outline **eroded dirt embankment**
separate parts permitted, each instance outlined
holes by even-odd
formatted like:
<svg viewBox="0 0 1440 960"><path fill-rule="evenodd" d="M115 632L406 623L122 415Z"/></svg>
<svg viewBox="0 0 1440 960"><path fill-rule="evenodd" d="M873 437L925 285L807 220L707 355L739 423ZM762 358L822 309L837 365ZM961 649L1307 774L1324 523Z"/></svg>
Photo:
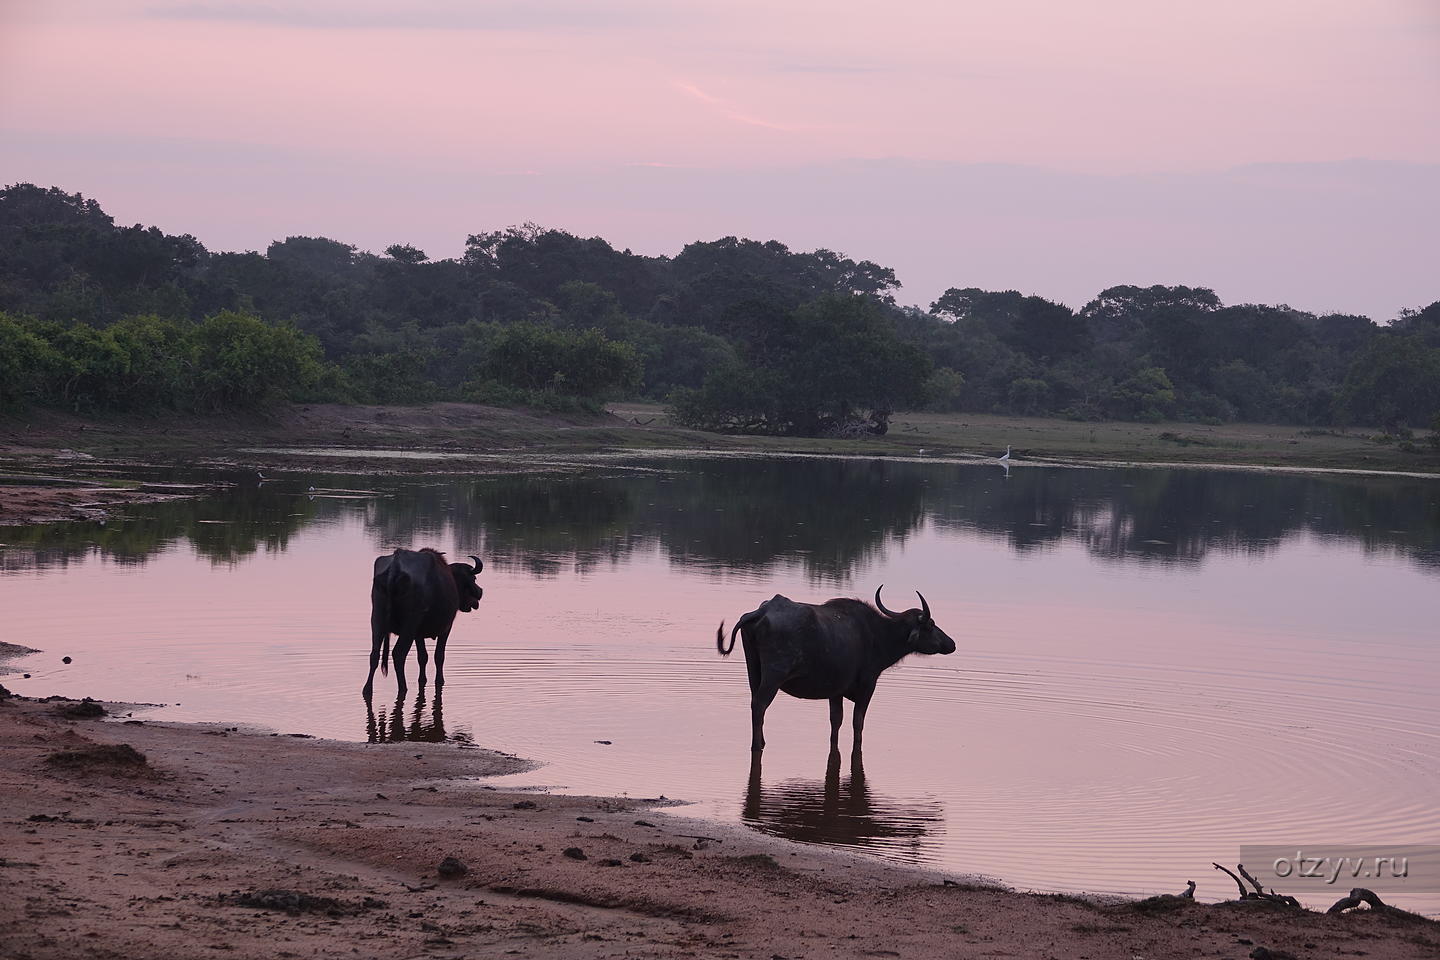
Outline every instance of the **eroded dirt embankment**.
<svg viewBox="0 0 1440 960"><path fill-rule="evenodd" d="M96 718L97 706L0 699L0 955L17 960L44 958L458 956L611 957L1090 957L1248 956L1256 945L1297 957L1433 958L1440 946L1436 925L1366 914L1331 916L1181 900L1102 906L1073 898L1027 895L946 883L940 877L713 827L646 808L643 801L501 792L474 778L520 768L518 759L461 744L349 744L204 726L163 724L127 716Z"/></svg>

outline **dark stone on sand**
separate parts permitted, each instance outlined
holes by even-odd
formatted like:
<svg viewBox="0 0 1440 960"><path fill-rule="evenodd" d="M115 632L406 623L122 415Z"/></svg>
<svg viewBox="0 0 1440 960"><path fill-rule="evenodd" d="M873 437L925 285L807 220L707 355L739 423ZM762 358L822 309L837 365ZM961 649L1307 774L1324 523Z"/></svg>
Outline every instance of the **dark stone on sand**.
<svg viewBox="0 0 1440 960"><path fill-rule="evenodd" d="M595 822L593 818L586 816L579 816L576 818L577 822L591 823Z"/></svg>
<svg viewBox="0 0 1440 960"><path fill-rule="evenodd" d="M588 859L586 855L580 847L570 847L563 850L563 855L569 858L577 860L584 860Z"/></svg>
<svg viewBox="0 0 1440 960"><path fill-rule="evenodd" d="M454 878L463 876L469 872L469 867L457 858L452 856L446 856L437 867L437 873L443 878Z"/></svg>
<svg viewBox="0 0 1440 960"><path fill-rule="evenodd" d="M228 895L221 894L217 899L223 902L257 909L280 910L293 915L303 913L322 913L332 917L352 915L372 909L379 909L388 906L385 901L370 897L366 897L358 903L347 904L333 898L316 896L296 891L281 889L266 889L246 892L237 891Z"/></svg>
<svg viewBox="0 0 1440 960"><path fill-rule="evenodd" d="M1256 946L1249 954L1250 960L1295 960L1295 955L1287 951L1276 949L1270 949L1263 946Z"/></svg>
<svg viewBox="0 0 1440 960"><path fill-rule="evenodd" d="M642 819L634 821L635 825L646 827L654 827L657 825L645 820Z"/></svg>
<svg viewBox="0 0 1440 960"><path fill-rule="evenodd" d="M70 664L72 662L72 658L69 656L64 656L62 659L62 663L66 664Z"/></svg>
<svg viewBox="0 0 1440 960"><path fill-rule="evenodd" d="M622 866L622 862L618 859L608 858L599 861L599 865L607 867L617 867Z"/></svg>
<svg viewBox="0 0 1440 960"><path fill-rule="evenodd" d="M61 704L55 708L58 713L69 719L91 719L106 716L107 712L101 704L90 698L86 698L80 702Z"/></svg>
<svg viewBox="0 0 1440 960"><path fill-rule="evenodd" d="M71 769L107 767L134 770L148 767L147 757L127 744L98 744L85 747L57 751L46 756L45 762L54 766Z"/></svg>
<svg viewBox="0 0 1440 960"><path fill-rule="evenodd" d="M537 809L537 804L533 801L527 800L516 801L512 806L512 808L518 810L532 810Z"/></svg>
<svg viewBox="0 0 1440 960"><path fill-rule="evenodd" d="M649 862L652 860L647 855L641 852L636 852L631 854L629 858L632 862L643 863Z"/></svg>

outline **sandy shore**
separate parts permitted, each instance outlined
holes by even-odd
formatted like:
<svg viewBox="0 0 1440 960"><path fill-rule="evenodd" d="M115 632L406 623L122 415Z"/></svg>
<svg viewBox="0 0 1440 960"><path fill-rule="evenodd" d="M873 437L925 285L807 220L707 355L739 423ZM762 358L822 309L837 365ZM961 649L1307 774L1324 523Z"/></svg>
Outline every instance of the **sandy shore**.
<svg viewBox="0 0 1440 960"><path fill-rule="evenodd" d="M154 721L135 708L107 704L110 717L76 716L71 703L8 698L0 701L0 951L5 958L374 957L1019 957L1112 958L1251 955L1258 946L1300 957L1435 957L1440 950L1440 925L1363 913L1331 916L1233 904L1205 905L1175 898L1110 905L952 884L943 877L688 820L642 801L500 792L481 778L522 769L524 761L464 744L354 744ZM440 865L452 856L467 868L442 877Z"/></svg>

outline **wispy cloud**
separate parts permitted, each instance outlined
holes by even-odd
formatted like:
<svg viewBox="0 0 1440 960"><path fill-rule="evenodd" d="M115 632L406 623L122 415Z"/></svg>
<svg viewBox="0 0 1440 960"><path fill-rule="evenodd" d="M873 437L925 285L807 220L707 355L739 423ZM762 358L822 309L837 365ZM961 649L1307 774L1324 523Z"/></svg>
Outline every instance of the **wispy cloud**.
<svg viewBox="0 0 1440 960"><path fill-rule="evenodd" d="M450 29L496 31L584 32L667 24L693 17L677 5L644 0L412 0L403 4L378 0L290 0L284 3L246 2L242 0L193 0L147 6L145 17L160 20L242 22L310 29Z"/></svg>
<svg viewBox="0 0 1440 960"><path fill-rule="evenodd" d="M728 101L705 92L693 84L686 82L678 82L674 85L683 92L713 108L722 115L735 122L767 129L785 132L798 132L801 128L797 126L780 123L751 115L737 108Z"/></svg>
<svg viewBox="0 0 1440 960"><path fill-rule="evenodd" d="M869 64L836 64L795 62L797 63L776 63L772 69L778 73L829 75L867 75L893 72L894 67Z"/></svg>

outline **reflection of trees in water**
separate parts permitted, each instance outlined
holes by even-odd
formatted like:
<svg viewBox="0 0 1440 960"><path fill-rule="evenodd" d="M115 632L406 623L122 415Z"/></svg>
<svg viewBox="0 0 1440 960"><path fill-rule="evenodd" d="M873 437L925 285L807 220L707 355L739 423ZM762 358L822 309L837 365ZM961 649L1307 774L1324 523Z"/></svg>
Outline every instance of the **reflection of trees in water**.
<svg viewBox="0 0 1440 960"><path fill-rule="evenodd" d="M767 786L763 782L760 753L753 754L742 809L742 822L765 833L801 842L837 845L885 847L896 854L938 832L943 825L943 805L932 799L900 801L873 795L865 778L862 751L852 752L850 776L841 778L841 754L836 748L829 752L824 780L790 779Z"/></svg>
<svg viewBox="0 0 1440 960"><path fill-rule="evenodd" d="M1092 554L1111 559L1194 563L1214 549L1224 553L1264 553L1286 538L1302 532L1361 543L1367 550L1393 550L1428 566L1440 565L1440 483L1407 478L1374 477L1354 478L1228 471L1138 469L1114 470L1081 470L1017 469L1009 481L958 482L943 487L945 502L930 505L937 523L1004 537L1019 552L1068 540L1083 543Z"/></svg>
<svg viewBox="0 0 1440 960"><path fill-rule="evenodd" d="M376 711L370 698L365 698L367 741L371 743L418 742L440 743L449 740L470 741L469 735L463 729L447 734L443 718L443 689L436 688L432 703L428 703L426 687L421 686L415 697L407 720L406 711L407 694L401 692L391 707L382 706Z"/></svg>
<svg viewBox="0 0 1440 960"><path fill-rule="evenodd" d="M902 537L921 522L924 482L917 474L883 461L808 460L800 462L759 459L677 464L674 470L583 476L509 476L488 478L455 490L422 489L379 503L370 528L383 531L382 542L390 542L412 512L418 517L446 516L455 543L481 545L486 562L519 566L539 576L554 575L568 567L585 570L620 561L637 549L661 549L679 564L748 570L782 561L798 562L816 578L842 579L853 565L874 555L889 537Z"/></svg>
<svg viewBox="0 0 1440 960"><path fill-rule="evenodd" d="M216 496L126 507L122 515L103 522L71 522L0 528L0 569L29 569L61 566L95 552L117 562L139 564L174 544L188 542L199 555L217 564L234 562L261 550L282 551L288 546L291 537L323 516L325 502L308 498L291 487L255 484L236 487Z"/></svg>
<svg viewBox="0 0 1440 960"><path fill-rule="evenodd" d="M860 460L726 458L656 461L657 469L633 471L599 466L594 473L516 474L478 478L441 477L406 480L367 478L366 485L386 494L366 500L309 499L301 483L345 487L354 478L322 477L257 485L250 481L211 498L134 507L110 523L0 528L0 570L59 565L94 551L123 562L137 562L182 541L216 563L232 562L262 549L282 550L299 530L313 524L358 518L372 535L378 554L397 546L441 545L448 536L456 550L545 577L620 562L637 550L657 550L691 569L752 570L783 562L800 564L817 582L844 581L858 564L873 561L892 539L903 542L922 522L1002 538L1019 552L1075 541L1099 557L1128 561L1195 563L1209 552L1260 553L1301 532L1357 543L1371 551L1392 551L1440 569L1440 483L1410 478L1313 476L1200 470L1018 468L1007 479L993 466Z"/></svg>

